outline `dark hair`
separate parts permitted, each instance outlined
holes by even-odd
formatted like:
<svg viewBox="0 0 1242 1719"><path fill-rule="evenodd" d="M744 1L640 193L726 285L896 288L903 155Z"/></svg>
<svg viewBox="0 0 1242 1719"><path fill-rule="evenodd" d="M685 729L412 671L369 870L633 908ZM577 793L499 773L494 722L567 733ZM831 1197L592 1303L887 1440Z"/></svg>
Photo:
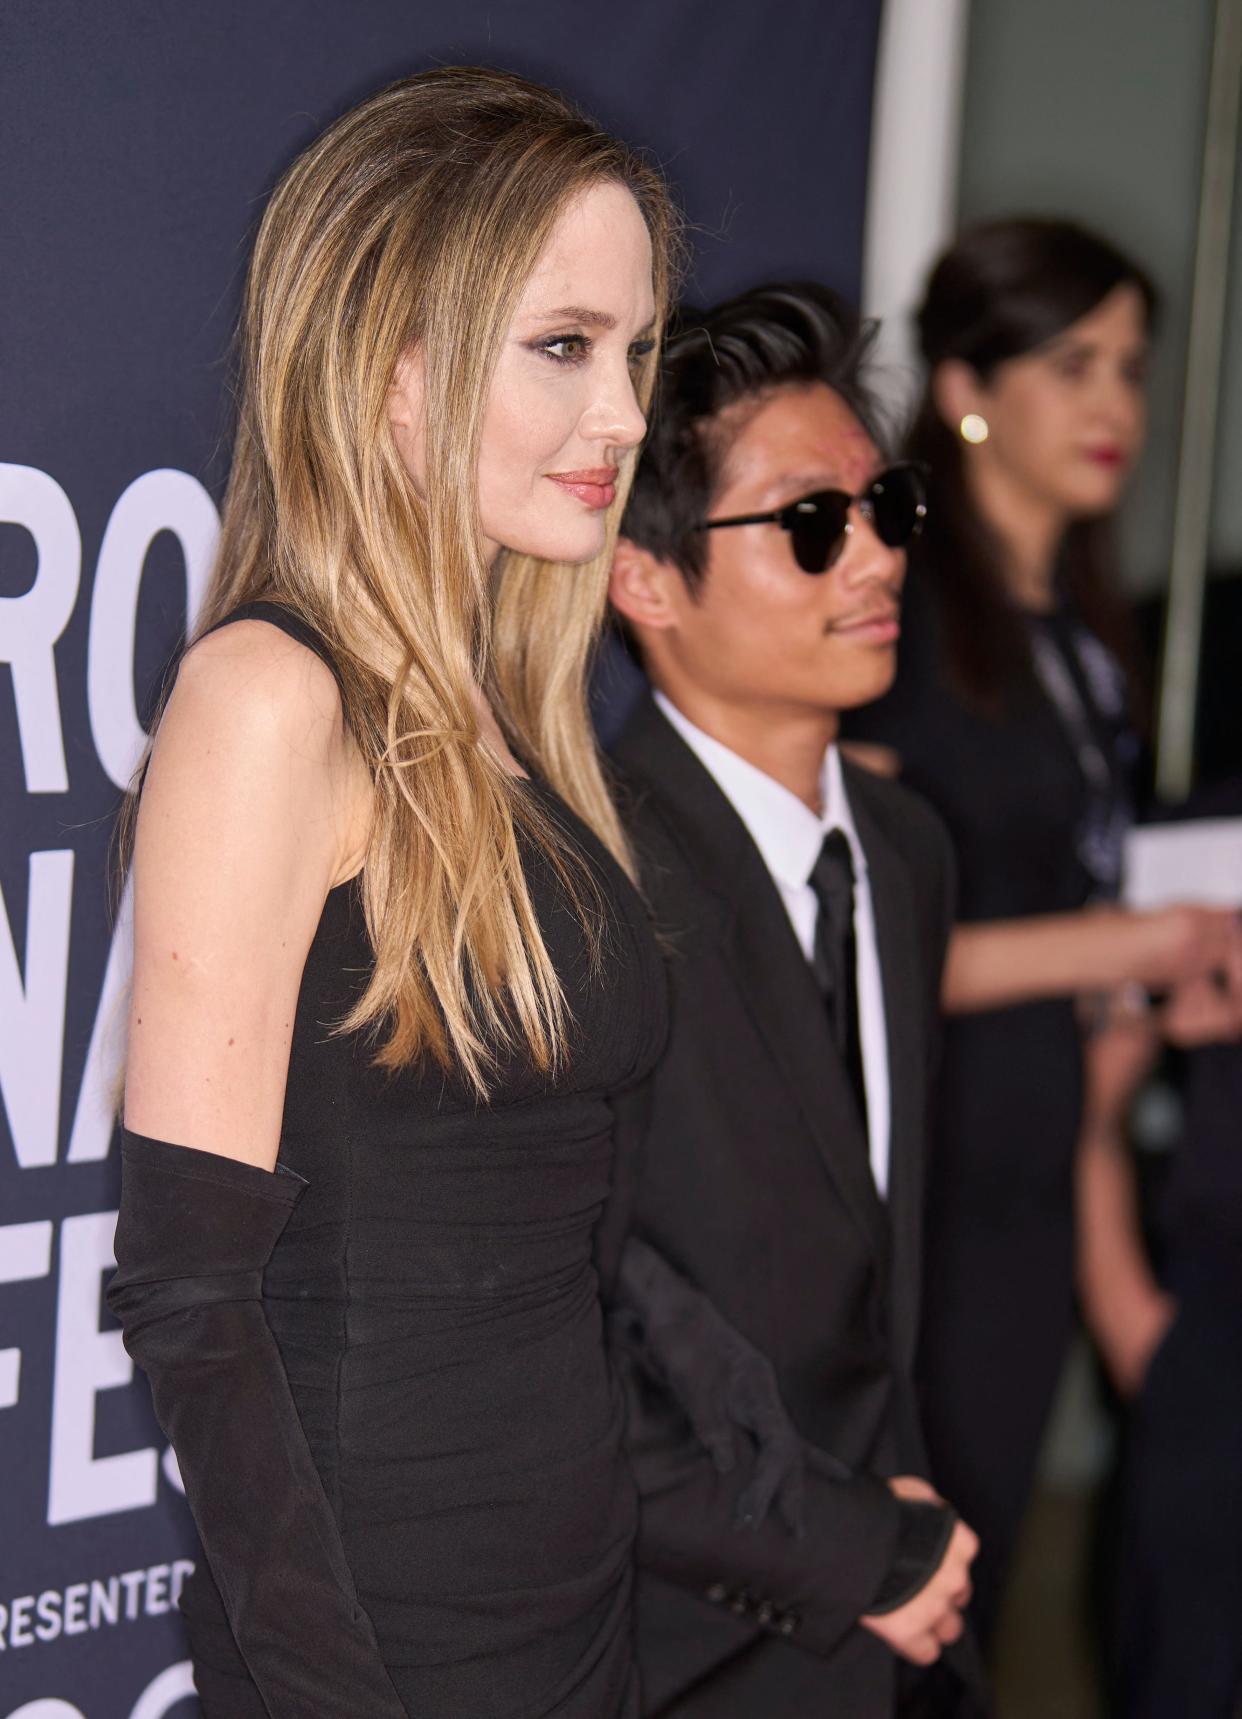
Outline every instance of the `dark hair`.
<svg viewBox="0 0 1242 1719"><path fill-rule="evenodd" d="M622 535L660 559L675 564L692 592L702 583L707 555L705 535L696 528L712 506L731 439L720 423L722 413L742 400L759 400L779 388L823 383L834 390L874 435L876 414L861 377L874 331L835 292L814 282L795 282L760 286L709 309L682 308L663 351L651 429L641 456L621 528Z"/></svg>
<svg viewBox="0 0 1242 1719"><path fill-rule="evenodd" d="M965 361L985 383L1002 363L1040 348L1086 315L1122 284L1136 287L1142 298L1149 326L1155 321L1159 301L1151 281L1137 264L1105 240L1068 221L1016 217L982 224L965 231L933 268L917 318L920 349L929 369L928 385L908 439L909 453L931 467L928 515L918 559L934 579L950 671L959 691L978 708L995 712L1003 703L1005 689L1021 683L1031 671L1027 635L1003 585L1002 551L994 531L978 513L967 490L962 442L955 426L946 425L933 399L931 373L947 359ZM1116 592L1111 524L1105 517L1072 521L1062 545L1059 570L1062 587L1083 620L1132 670L1134 654L1128 617Z"/></svg>

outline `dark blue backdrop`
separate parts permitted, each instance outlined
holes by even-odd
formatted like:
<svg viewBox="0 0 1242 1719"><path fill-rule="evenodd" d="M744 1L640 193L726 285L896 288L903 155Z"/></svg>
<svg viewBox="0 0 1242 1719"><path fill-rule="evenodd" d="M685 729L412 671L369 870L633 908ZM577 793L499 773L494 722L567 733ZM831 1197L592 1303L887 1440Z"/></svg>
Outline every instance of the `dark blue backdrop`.
<svg viewBox="0 0 1242 1719"><path fill-rule="evenodd" d="M0 19L0 1091L0 1719L187 1719L193 1708L172 1601L192 1546L184 1510L145 1396L100 1305L118 1189L107 1114L107 1045L124 975L119 937L111 966L105 883L109 827L155 686L209 565L218 493L227 462L226 355L248 242L265 194L288 159L338 111L389 79L435 62L479 61L514 68L564 88L626 138L649 146L675 182L695 229L694 295L708 298L770 276L807 273L857 293L879 0L634 0L625 8L590 8L573 0L434 6L423 0L221 0L193 6L150 0L5 0Z"/></svg>

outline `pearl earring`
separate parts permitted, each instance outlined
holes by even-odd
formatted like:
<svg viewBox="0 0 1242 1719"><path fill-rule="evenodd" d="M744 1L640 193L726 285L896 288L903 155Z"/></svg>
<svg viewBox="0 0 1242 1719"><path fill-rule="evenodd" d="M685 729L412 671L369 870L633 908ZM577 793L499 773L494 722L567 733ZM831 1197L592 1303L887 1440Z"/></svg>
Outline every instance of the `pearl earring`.
<svg viewBox="0 0 1242 1719"><path fill-rule="evenodd" d="M979 445L988 439L989 427L985 418L976 413L967 413L961 420L959 428L962 439L971 445Z"/></svg>

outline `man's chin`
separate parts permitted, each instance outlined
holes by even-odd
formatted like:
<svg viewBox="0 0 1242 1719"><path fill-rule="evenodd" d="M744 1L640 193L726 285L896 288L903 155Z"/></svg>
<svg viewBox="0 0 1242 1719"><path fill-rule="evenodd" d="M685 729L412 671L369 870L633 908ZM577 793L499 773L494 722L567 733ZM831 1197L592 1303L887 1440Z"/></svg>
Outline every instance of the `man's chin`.
<svg viewBox="0 0 1242 1719"><path fill-rule="evenodd" d="M894 648L869 652L865 660L852 667L852 672L840 672L825 677L821 685L836 710L854 709L872 703L885 695L891 688L896 677L897 654Z"/></svg>

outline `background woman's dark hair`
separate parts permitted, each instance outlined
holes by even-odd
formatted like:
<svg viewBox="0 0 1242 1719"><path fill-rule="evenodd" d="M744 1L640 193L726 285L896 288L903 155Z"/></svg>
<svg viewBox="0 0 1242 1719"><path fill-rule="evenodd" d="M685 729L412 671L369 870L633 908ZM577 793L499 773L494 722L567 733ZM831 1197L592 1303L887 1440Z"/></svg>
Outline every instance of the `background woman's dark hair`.
<svg viewBox="0 0 1242 1719"><path fill-rule="evenodd" d="M946 359L965 361L985 383L1002 363L1031 352L1063 333L1122 285L1133 285L1140 293L1150 327L1158 311L1156 290L1141 268L1107 241L1067 221L1028 218L991 221L966 230L942 257L931 274L917 321L921 353L929 368L928 386L908 439L909 454L931 466L929 514L918 553L934 578L951 673L960 692L979 709L999 711L1006 690L1029 674L1028 636L1002 582L1002 547L967 493L963 445L956 426L946 425L933 399L930 374ZM1117 590L1111 521L1106 517L1074 520L1065 535L1059 567L1062 588L1082 619L1134 674L1136 654L1128 614Z"/></svg>
<svg viewBox="0 0 1242 1719"><path fill-rule="evenodd" d="M709 310L682 308L663 351L652 421L621 527L622 535L662 560L676 564L692 593L702 582L707 556L706 534L696 529L713 504L732 437L722 415L743 401L758 401L780 387L823 383L833 389L876 436L876 414L863 378L863 367L874 332L836 293L817 283L793 282L754 288Z"/></svg>

